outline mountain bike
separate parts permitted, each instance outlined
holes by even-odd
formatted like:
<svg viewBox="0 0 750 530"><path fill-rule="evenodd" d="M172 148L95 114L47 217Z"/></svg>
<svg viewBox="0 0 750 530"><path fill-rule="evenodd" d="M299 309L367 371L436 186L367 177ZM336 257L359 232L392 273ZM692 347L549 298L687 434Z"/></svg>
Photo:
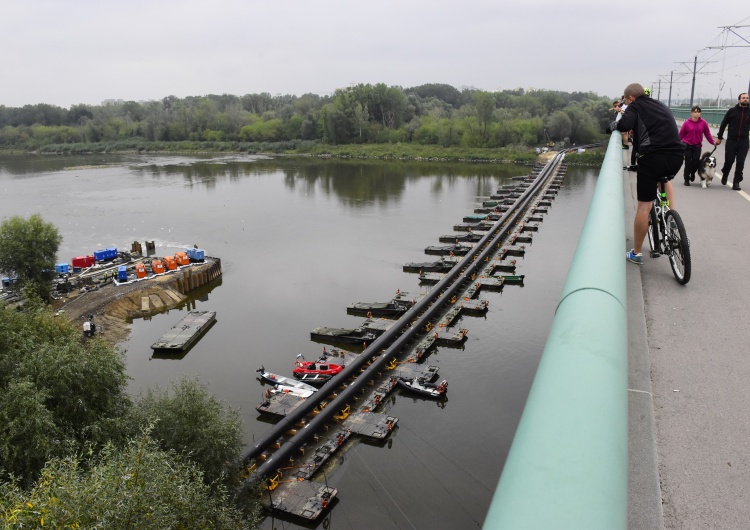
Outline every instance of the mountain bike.
<svg viewBox="0 0 750 530"><path fill-rule="evenodd" d="M666 197L665 184L669 179L664 176L658 184L659 192L650 212L647 235L651 249L650 256L654 258L664 255L668 256L673 273L678 283L683 285L687 284L691 276L691 264L690 245L684 224L678 212L669 208L669 202Z"/></svg>

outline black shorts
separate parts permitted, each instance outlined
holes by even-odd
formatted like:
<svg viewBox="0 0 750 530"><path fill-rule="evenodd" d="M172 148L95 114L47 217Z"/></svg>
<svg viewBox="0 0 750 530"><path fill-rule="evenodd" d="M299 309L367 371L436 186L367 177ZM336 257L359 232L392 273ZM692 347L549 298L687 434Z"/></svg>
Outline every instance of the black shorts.
<svg viewBox="0 0 750 530"><path fill-rule="evenodd" d="M650 202L657 198L657 183L659 179L666 176L671 180L677 174L681 167L683 162L683 155L679 154L652 152L638 157L637 172L637 200L640 202Z"/></svg>

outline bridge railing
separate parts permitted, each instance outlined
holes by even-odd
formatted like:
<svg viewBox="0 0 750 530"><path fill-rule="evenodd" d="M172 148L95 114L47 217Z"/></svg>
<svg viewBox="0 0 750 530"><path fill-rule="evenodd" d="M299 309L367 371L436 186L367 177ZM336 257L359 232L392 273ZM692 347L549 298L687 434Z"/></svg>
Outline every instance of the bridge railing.
<svg viewBox="0 0 750 530"><path fill-rule="evenodd" d="M543 354L524 411L484 525L484 529L625 529L627 525L627 459L628 455L627 378L627 334L624 227L623 162L620 133L611 136L596 188Z"/></svg>
<svg viewBox="0 0 750 530"><path fill-rule="evenodd" d="M710 125L718 127L723 119L728 109L727 107L701 107L702 112L701 115L708 123ZM684 107L669 107L676 119L681 120L688 120L691 116L691 108L688 106Z"/></svg>

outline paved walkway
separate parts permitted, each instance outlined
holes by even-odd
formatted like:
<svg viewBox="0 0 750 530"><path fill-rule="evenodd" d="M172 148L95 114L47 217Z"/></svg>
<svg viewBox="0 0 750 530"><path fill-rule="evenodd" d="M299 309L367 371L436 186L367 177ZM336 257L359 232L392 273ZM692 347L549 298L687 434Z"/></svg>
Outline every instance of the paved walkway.
<svg viewBox="0 0 750 530"><path fill-rule="evenodd" d="M717 180L706 190L697 184L685 188L681 174L675 178L675 208L682 215L691 244L692 278L687 286L680 286L674 279L666 257L651 259L647 254L648 242L644 243L644 266L627 265L630 362L629 386L630 448L629 527L633 529L750 529L750 353L747 342L750 337L750 285L747 272L750 255L750 178L744 179L742 192L731 191L732 172L726 187ZM632 221L635 208L635 173L625 172L627 248L632 248ZM724 164L723 144L716 151L719 169ZM750 177L750 166L746 165L746 174Z"/></svg>

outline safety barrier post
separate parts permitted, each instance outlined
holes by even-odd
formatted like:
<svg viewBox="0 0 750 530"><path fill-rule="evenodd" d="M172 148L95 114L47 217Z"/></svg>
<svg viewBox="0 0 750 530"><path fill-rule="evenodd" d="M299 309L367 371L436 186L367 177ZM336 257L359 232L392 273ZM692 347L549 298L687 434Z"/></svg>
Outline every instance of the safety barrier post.
<svg viewBox="0 0 750 530"><path fill-rule="evenodd" d="M625 234L621 134L615 133L611 136L596 188L539 366L492 503L484 524L484 529L557 529L627 529L627 457L628 453L627 416L627 331L624 244Z"/></svg>

